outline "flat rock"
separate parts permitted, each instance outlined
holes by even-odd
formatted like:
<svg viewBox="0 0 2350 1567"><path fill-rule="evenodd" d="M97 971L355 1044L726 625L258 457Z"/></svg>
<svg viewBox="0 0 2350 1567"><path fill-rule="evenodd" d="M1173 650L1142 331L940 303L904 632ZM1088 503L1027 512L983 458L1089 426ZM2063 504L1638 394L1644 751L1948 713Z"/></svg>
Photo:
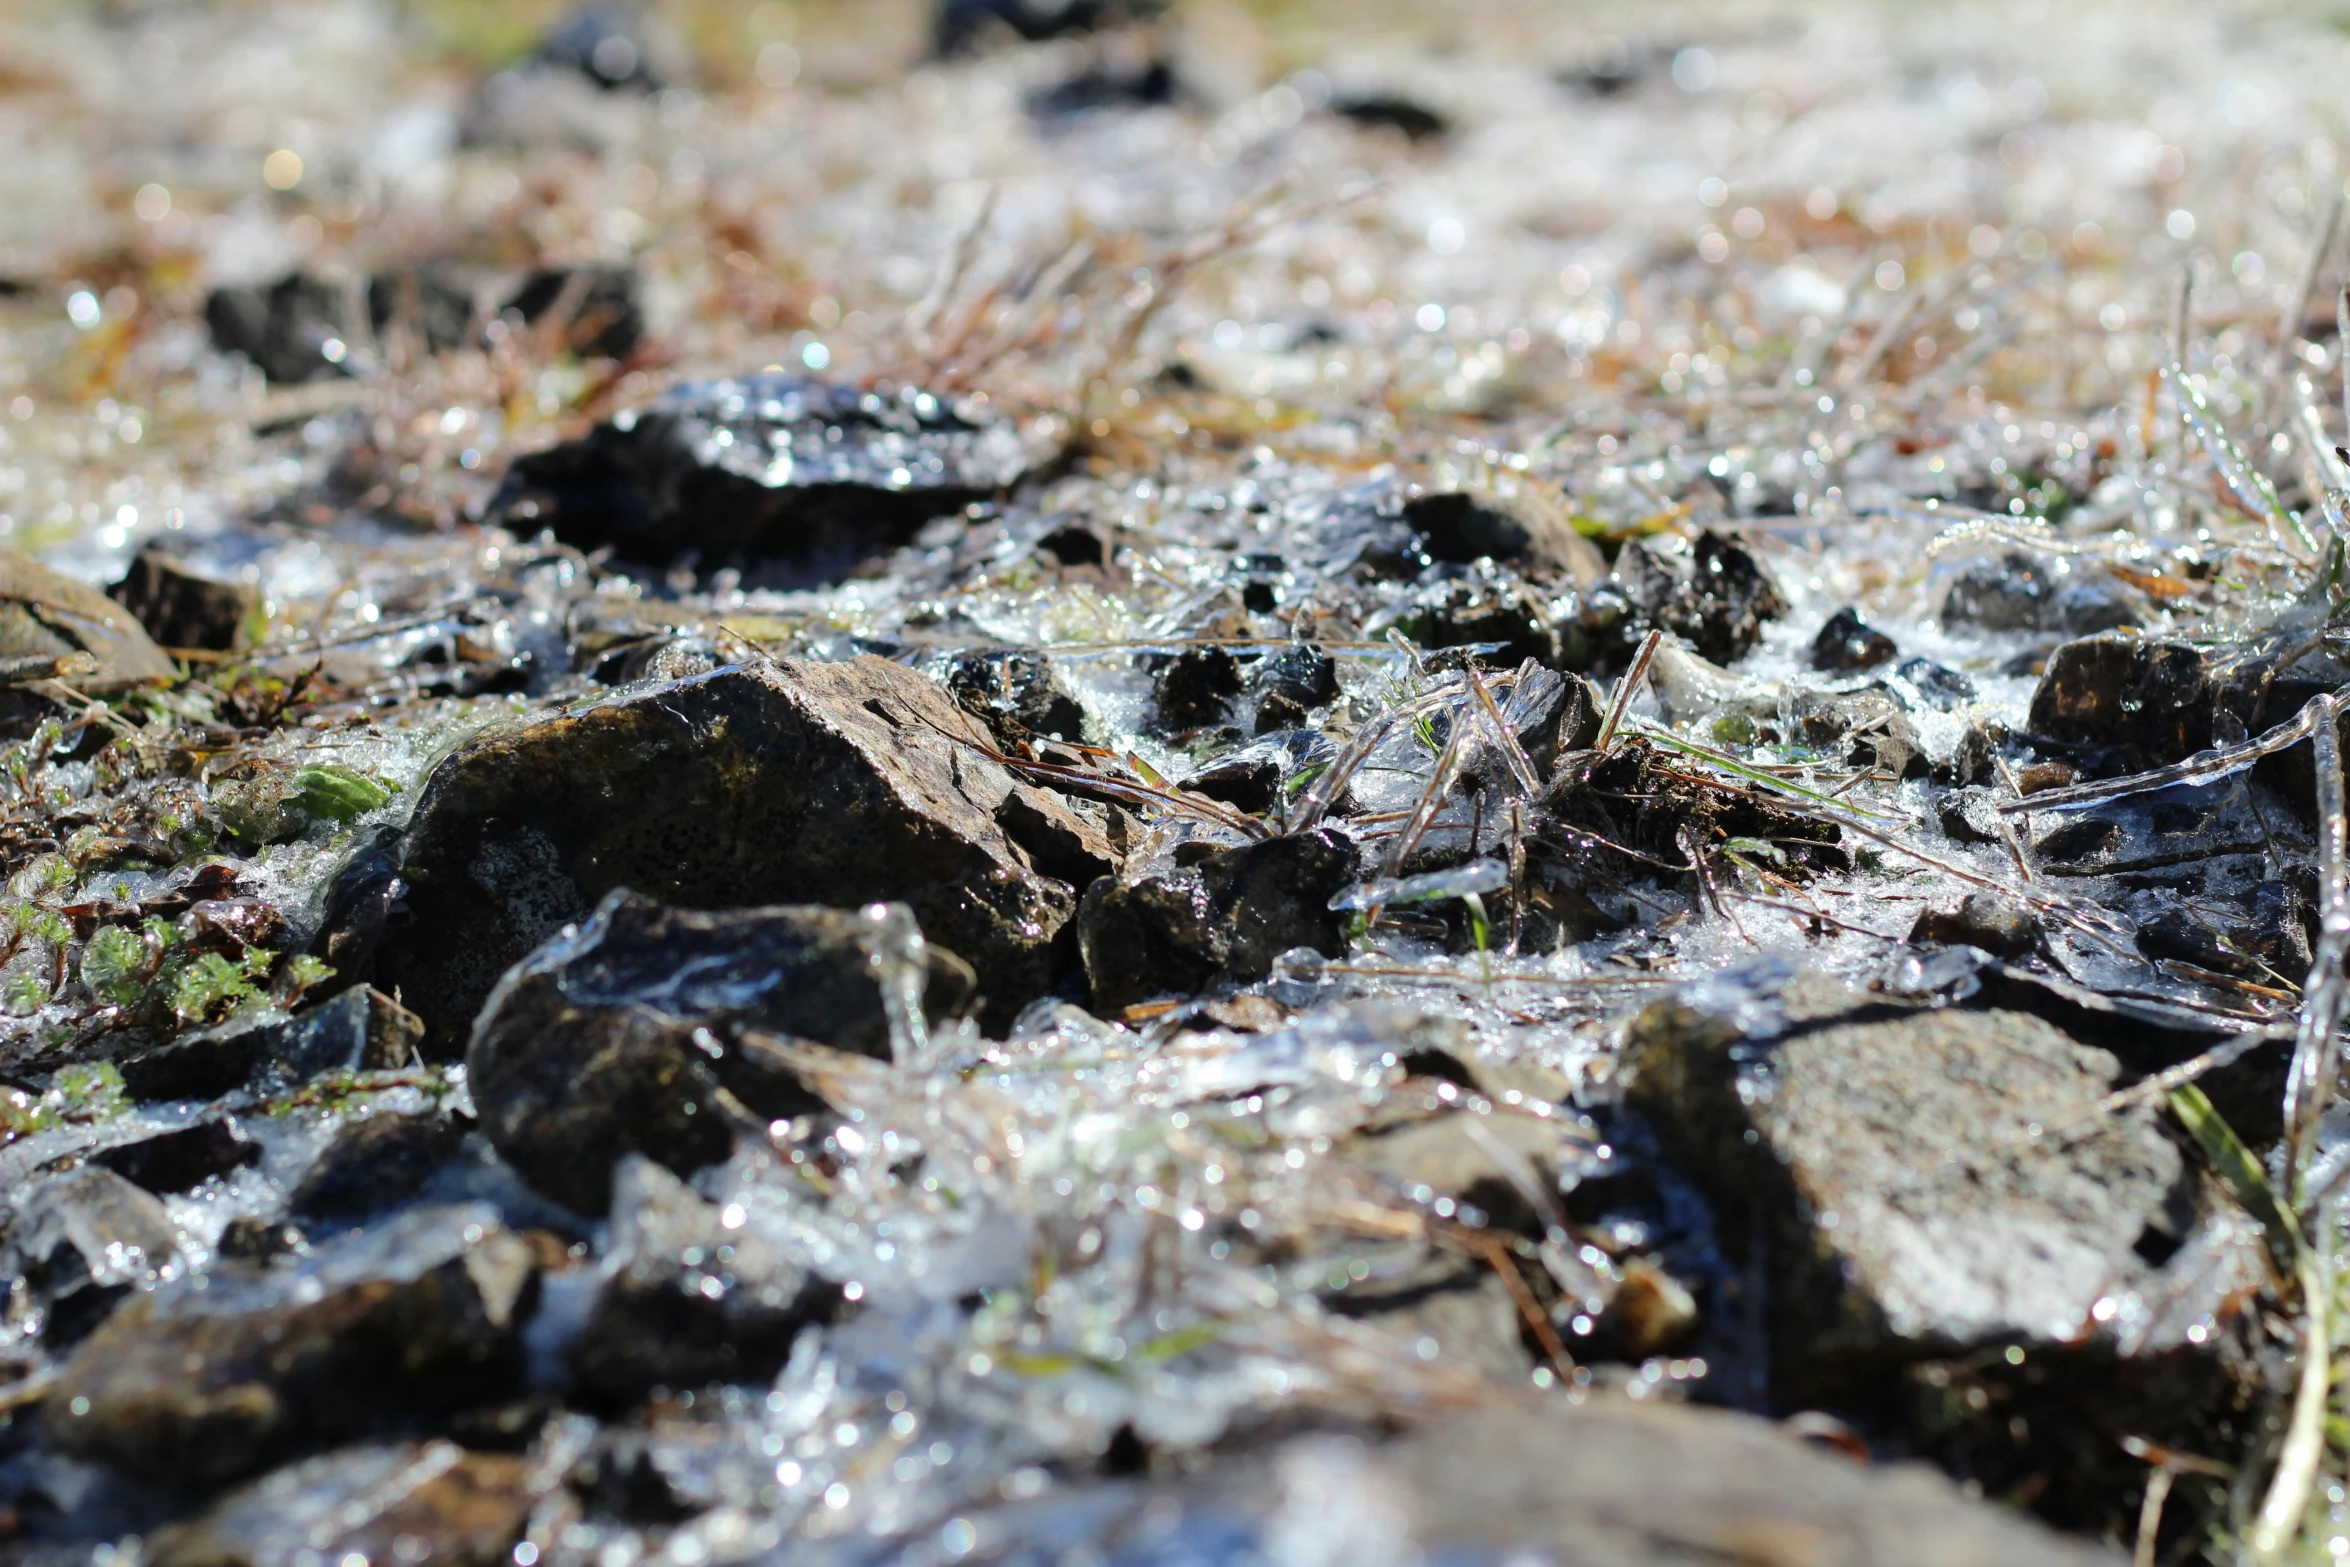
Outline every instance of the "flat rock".
<svg viewBox="0 0 2350 1567"><path fill-rule="evenodd" d="M955 737L971 722L931 680L872 656L831 665L787 661L731 668L621 695L475 738L443 763L427 782L411 825L405 868L410 922L385 938L378 976L424 1018L443 1050L453 1046L502 972L617 886L696 909L804 902L846 907L896 900L910 906L924 933L984 975L984 1018L997 1026L1056 982L1080 882L1111 868L1118 854L1086 808L1026 785Z"/></svg>
<svg viewBox="0 0 2350 1567"><path fill-rule="evenodd" d="M569 1359L577 1387L596 1400L626 1406L658 1388L688 1391L712 1383L765 1382L781 1368L801 1327L827 1317L839 1299L838 1289L806 1272L745 1222L742 1210L706 1203L673 1174L639 1154L621 1161L613 1183L613 1240L606 1273Z"/></svg>
<svg viewBox="0 0 2350 1567"><path fill-rule="evenodd" d="M487 1207L418 1208L286 1266L229 1263L137 1296L121 1306L67 1363L46 1409L48 1438L62 1451L179 1490L221 1485L321 1444L347 1439L379 1425L479 1402L514 1382L522 1368L519 1328L535 1297L536 1273L528 1243L500 1227Z"/></svg>
<svg viewBox="0 0 2350 1567"><path fill-rule="evenodd" d="M1195 992L1221 980L1245 982L1266 978L1280 953L1303 946L1336 958L1346 950L1339 917L1328 909L1329 900L1356 881L1361 856L1350 839L1331 829L1214 852L1196 864L1123 882L1105 878L1088 890L1079 919L1079 942L1096 1007L1114 1011L1161 994Z"/></svg>
<svg viewBox="0 0 2350 1567"><path fill-rule="evenodd" d="M16 551L0 548L0 683L69 674L77 689L100 689L174 678L177 669L130 613L97 589L49 568Z"/></svg>
<svg viewBox="0 0 2350 1567"><path fill-rule="evenodd" d="M92 1162L119 1174L144 1190L160 1194L184 1191L258 1160L261 1149L232 1119L216 1117L182 1128L110 1147L92 1157Z"/></svg>
<svg viewBox="0 0 2350 1567"><path fill-rule="evenodd" d="M1945 624L1975 626L1993 632L2048 631L2082 634L2125 626L2146 618L2150 609L2142 595L2110 576L2064 557L2045 557L2010 550L1997 559L1980 561L1966 568L1947 590L1941 613Z"/></svg>
<svg viewBox="0 0 2350 1567"><path fill-rule="evenodd" d="M289 1017L279 1014L237 1019L118 1060L126 1094L137 1101L210 1100L256 1081L295 1084L332 1072L396 1069L412 1062L423 1029L417 1017L383 994L362 986L343 991L311 1010Z"/></svg>
<svg viewBox="0 0 2350 1567"><path fill-rule="evenodd" d="M135 1290L150 1287L183 1271L176 1225L157 1197L109 1168L93 1165L43 1179L12 1198L14 1209L5 1233L5 1275L22 1283L30 1313L24 1325L38 1331L42 1343L54 1352L80 1340Z"/></svg>
<svg viewBox="0 0 2350 1567"><path fill-rule="evenodd" d="M888 1059L895 1039L920 1022L925 1001L945 1012L970 993L971 976L950 958L928 947L903 906L860 910L784 907L705 913L678 909L622 891L611 894L583 926L552 941L506 976L484 1008L467 1053L469 1087L491 1143L534 1187L584 1213L604 1211L615 1165L629 1152L645 1153L681 1175L725 1157L733 1145L725 1098L768 1118L811 1108L815 1101L761 1049L759 1036L785 1036Z"/></svg>
<svg viewBox="0 0 2350 1567"><path fill-rule="evenodd" d="M123 578L109 590L111 596L137 619L154 641L171 648L227 651L241 646L249 639L263 598L255 585L207 576L152 545L135 556Z"/></svg>
<svg viewBox="0 0 2350 1567"><path fill-rule="evenodd" d="M494 1567L508 1560L539 1491L527 1459L502 1454L469 1452L447 1441L355 1447L300 1461L229 1493L200 1515L157 1532L144 1559L154 1567L275 1567L309 1560L431 1563L435 1567Z"/></svg>
<svg viewBox="0 0 2350 1567"><path fill-rule="evenodd" d="M469 1124L452 1114L381 1112L348 1122L337 1132L291 1193L290 1208L295 1214L333 1218L390 1210L414 1196L459 1149Z"/></svg>
<svg viewBox="0 0 2350 1567"><path fill-rule="evenodd" d="M923 523L1004 491L1048 455L1032 435L981 407L911 389L883 393L774 373L737 380L683 383L642 409L625 412L580 440L517 460L498 504L504 519L525 533L544 527L579 548L615 547L624 558L659 565L693 553L705 570L725 563L790 562L808 579L838 578L862 559L906 543Z"/></svg>

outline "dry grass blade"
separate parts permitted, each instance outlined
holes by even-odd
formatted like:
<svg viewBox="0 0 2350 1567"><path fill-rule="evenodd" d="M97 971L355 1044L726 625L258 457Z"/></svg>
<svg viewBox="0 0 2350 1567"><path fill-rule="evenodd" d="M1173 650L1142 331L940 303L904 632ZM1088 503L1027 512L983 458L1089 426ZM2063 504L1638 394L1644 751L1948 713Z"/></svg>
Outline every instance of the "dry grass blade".
<svg viewBox="0 0 2350 1567"><path fill-rule="evenodd" d="M1663 638L1662 631L1652 629L1644 638L1631 663L1613 692L1609 708L1592 749L1603 756L1610 748L1616 734L1623 723L1632 701L1646 677L1650 665Z"/></svg>
<svg viewBox="0 0 2350 1567"><path fill-rule="evenodd" d="M2345 783L2339 739L2339 698L2319 697L2311 702L2318 819L2317 850L2320 928L2309 976L2305 982L2295 1056L2286 1098L2287 1164L2292 1191L2298 1196L2319 1117L2332 1095L2339 1064L2338 1031L2345 1003L2345 955L2350 946L2350 808L2346 808Z"/></svg>
<svg viewBox="0 0 2350 1567"><path fill-rule="evenodd" d="M932 725L933 731L951 743L973 751L1011 770L1028 775L1080 785L1085 789L1110 794L1136 805L1165 809L1197 819L1256 841L1274 835L1268 825L1206 798L1169 787L1162 788L1121 780L1087 770L1014 757L967 737L958 736Z"/></svg>

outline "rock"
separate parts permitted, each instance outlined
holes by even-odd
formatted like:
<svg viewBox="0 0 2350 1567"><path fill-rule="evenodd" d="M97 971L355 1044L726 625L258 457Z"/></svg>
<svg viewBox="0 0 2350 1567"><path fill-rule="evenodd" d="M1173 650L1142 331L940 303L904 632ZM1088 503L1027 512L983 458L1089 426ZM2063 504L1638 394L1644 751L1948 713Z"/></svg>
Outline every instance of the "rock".
<svg viewBox="0 0 2350 1567"><path fill-rule="evenodd" d="M1415 590L1410 605L1396 626L1423 649L1434 651L1486 643L1499 644L1496 650L1482 655L1482 662L1502 668L1516 668L1529 658L1544 666L1581 668L1584 657L1578 645L1562 644L1562 632L1572 635L1572 626L1553 626L1551 612L1539 595L1513 572L1499 569L1482 560L1467 568L1445 568L1449 574L1434 577Z"/></svg>
<svg viewBox="0 0 2350 1567"><path fill-rule="evenodd" d="M1952 583L1943 603L1942 618L1949 625L1971 625L1993 632L2048 631L2081 634L2135 624L2150 614L2143 597L2114 579L2061 557L2042 558L2011 550L1998 559L1973 563Z"/></svg>
<svg viewBox="0 0 2350 1567"><path fill-rule="evenodd" d="M1414 142L1433 140L1449 134L1452 125L1448 117L1416 101L1390 92L1333 96L1327 107L1330 113L1364 128L1395 130Z"/></svg>
<svg viewBox="0 0 2350 1567"><path fill-rule="evenodd" d="M1171 60L1162 55L1121 67L1103 60L1028 98L1028 110L1040 120L1049 121L1092 111L1160 107L1177 103L1186 95Z"/></svg>
<svg viewBox="0 0 2350 1567"><path fill-rule="evenodd" d="M21 1281L29 1295L27 1328L37 1331L42 1345L56 1353L85 1337L131 1292L179 1274L178 1230L157 1198L108 1168L89 1166L44 1179L13 1198L15 1209L5 1233L6 1275Z"/></svg>
<svg viewBox="0 0 2350 1567"><path fill-rule="evenodd" d="M1464 1367L1494 1382L1522 1385L1537 1362L1523 1337L1523 1318L1506 1285L1488 1262L1415 1250L1397 1265L1385 1256L1372 1261L1370 1276L1341 1283L1316 1297L1330 1314L1363 1323L1393 1336L1411 1360Z"/></svg>
<svg viewBox="0 0 2350 1567"><path fill-rule="evenodd" d="M2067 820L2038 839L2033 846L2043 859L2065 865L2076 865L2100 859L2117 844L2123 835L2120 823L2103 817L2087 816Z"/></svg>
<svg viewBox="0 0 2350 1567"><path fill-rule="evenodd" d="M16 551L0 548L0 686L65 675L77 689L98 690L176 678L177 669L130 614L95 588L50 569Z"/></svg>
<svg viewBox="0 0 2350 1567"><path fill-rule="evenodd" d="M2205 650L2191 643L2109 635L2068 642L2054 651L2031 701L2028 720L2033 737L2058 743L2096 775L2136 772L2178 761L2213 744L2217 693L2214 673Z"/></svg>
<svg viewBox="0 0 2350 1567"><path fill-rule="evenodd" d="M1156 17L1163 8L1162 0L938 0L935 23L935 46L940 57L963 53L985 42L991 34L1004 33L1023 41L1040 41L1061 36L1096 32L1119 24Z"/></svg>
<svg viewBox="0 0 2350 1567"><path fill-rule="evenodd" d="M1685 639L1709 662L1727 667L1759 644L1762 624L1786 614L1787 602L1765 570L1745 546L1710 529L1700 533L1686 561L1669 560L1640 540L1626 546L1615 566L1615 583L1646 622ZM1643 625L1623 628L1616 633L1628 644L1638 642Z"/></svg>
<svg viewBox="0 0 2350 1567"><path fill-rule="evenodd" d="M231 1220L223 1230L216 1247L216 1254L219 1259L264 1262L276 1257L302 1254L310 1250L304 1232L296 1225L246 1216Z"/></svg>
<svg viewBox="0 0 2350 1567"><path fill-rule="evenodd" d="M290 1266L219 1262L205 1275L164 1286L128 1301L72 1356L46 1406L46 1436L62 1452L181 1490L219 1486L318 1445L342 1441L404 1418L432 1415L489 1398L515 1382L523 1368L519 1328L535 1297L536 1274L527 1242L501 1228L486 1207L420 1208L328 1246Z"/></svg>
<svg viewBox="0 0 2350 1567"><path fill-rule="evenodd" d="M318 928L308 951L335 971L316 993L330 996L353 986L361 986L373 976L376 954L388 925L406 917L407 884L400 874L401 835L388 825L366 837L330 882Z"/></svg>
<svg viewBox="0 0 2350 1567"><path fill-rule="evenodd" d="M1463 492L1443 492L1416 496L1403 506L1404 520L1416 531L1422 552L1433 560L1466 564L1482 557L1511 562L1531 554L1535 538L1535 522L1501 496Z"/></svg>
<svg viewBox="0 0 2350 1567"><path fill-rule="evenodd" d="M545 527L580 549L613 547L623 559L658 567L691 555L702 569L776 561L795 568L794 580L837 579L865 558L907 543L924 523L1006 490L1047 454L1032 437L977 404L948 400L912 389L883 393L771 372L741 380L686 383L562 446L516 460L496 503L499 516L523 534Z"/></svg>
<svg viewBox="0 0 2350 1567"><path fill-rule="evenodd" d="M610 1198L612 1169L625 1153L642 1152L681 1175L728 1156L734 1135L721 1092L766 1119L811 1108L813 1099L750 1035L786 1036L887 1059L916 1007L950 1008L970 995L970 973L926 946L903 906L855 911L783 907L696 914L621 891L611 894L584 925L553 940L504 977L484 1007L467 1052L468 1085L490 1142L534 1187L582 1213L601 1213Z"/></svg>
<svg viewBox="0 0 2350 1567"><path fill-rule="evenodd" d="M1462 1222L1497 1227L1539 1240L1564 1217L1559 1198L1562 1176L1571 1177L1583 1168L1587 1141L1582 1124L1508 1112L1459 1109L1374 1135L1354 1137L1339 1152L1340 1157L1366 1171L1405 1200L1423 1206L1445 1199L1439 1217L1465 1216Z"/></svg>
<svg viewBox="0 0 2350 1567"><path fill-rule="evenodd" d="M1159 726L1169 733L1178 733L1223 722L1231 702L1244 688L1238 662L1232 653L1220 646L1189 647L1166 662L1153 677Z"/></svg>
<svg viewBox="0 0 2350 1567"><path fill-rule="evenodd" d="M1179 780L1176 787L1231 806L1244 815L1259 816L1270 814L1281 801L1284 772L1278 758L1267 748L1248 747L1230 754Z"/></svg>
<svg viewBox="0 0 2350 1567"><path fill-rule="evenodd" d="M1049 738L1078 743L1087 742L1091 730L1084 709L1063 685L1046 654L1018 649L979 649L951 655L932 669L957 702L985 725L998 748L1013 754L1032 738Z"/></svg>
<svg viewBox="0 0 2350 1567"><path fill-rule="evenodd" d="M644 322L633 273L625 268L543 268L533 272L504 303L501 311L514 313L526 324L535 325L561 309L560 340L575 357L599 356L625 360L644 337Z"/></svg>
<svg viewBox="0 0 2350 1567"><path fill-rule="evenodd" d="M199 1516L157 1530L143 1558L152 1567L279 1567L290 1563L367 1561L453 1567L503 1567L524 1530L540 1489L531 1462L513 1455L471 1452L443 1440L351 1448L298 1462L231 1492Z"/></svg>
<svg viewBox="0 0 2350 1567"><path fill-rule="evenodd" d="M1056 982L1077 897L1065 876L1091 880L1119 857L1084 807L1018 782L999 765L948 738L969 722L937 686L912 670L869 656L831 665L771 661L629 692L476 737L443 762L424 787L410 829L405 868L411 919L385 941L377 982L398 987L444 1050L453 1046L502 972L616 886L695 909L806 901L847 908L894 899L910 906L924 933L986 976L983 1017L997 1027Z"/></svg>
<svg viewBox="0 0 2350 1567"><path fill-rule="evenodd" d="M1192 866L1124 882L1106 878L1089 888L1078 917L1078 940L1096 1007L1111 1012L1161 994L1195 992L1221 980L1248 982L1268 976L1279 953L1304 946L1336 958L1346 950L1339 919L1327 902L1357 880L1359 855L1351 840L1331 829L1214 852Z"/></svg>
<svg viewBox="0 0 2350 1567"><path fill-rule="evenodd" d="M273 384L292 385L347 375L353 301L340 286L296 270L271 283L217 288L206 298L205 317L215 349L245 355Z"/></svg>
<svg viewBox="0 0 2350 1567"><path fill-rule="evenodd" d="M681 63L679 45L641 8L624 0L591 0L574 8L544 36L537 58L546 65L575 71L598 88L658 91L677 77Z"/></svg>
<svg viewBox="0 0 2350 1567"><path fill-rule="evenodd" d="M1872 688L1835 694L1801 687L1790 691L1781 705L1793 739L1836 756L1846 766L1878 770L1897 778L1923 775L1929 768L1918 731L1893 697L1881 688Z"/></svg>
<svg viewBox="0 0 2350 1567"><path fill-rule="evenodd" d="M2023 904L1989 893L1968 894L1954 910L1922 909L1907 938L1912 944L1966 945L2002 958L2021 959L2040 951L2044 937L2039 917Z"/></svg>
<svg viewBox="0 0 2350 1567"><path fill-rule="evenodd" d="M2232 1218L2207 1231L2195 1224L2197 1178L2146 1102L2118 1111L2093 1110L2122 1076L2117 1059L2024 1012L1936 1010L1888 1016L1836 982L1770 958L1690 985L1639 1014L1628 1035L1629 1100L1712 1199L1730 1251L1768 1268L1774 1398L1789 1408L1828 1407L1865 1415L1958 1455L1992 1487L2042 1466L2060 1471L2047 1507L2094 1527L2128 1482L2122 1465L2080 1459L2104 1429L2160 1430L2177 1442L2236 1415L2250 1390L2205 1314L2260 1267ZM2205 1240L2180 1248L2181 1220Z"/></svg>
<svg viewBox="0 0 2350 1567"><path fill-rule="evenodd" d="M282 1015L243 1018L192 1034L117 1062L127 1096L141 1102L215 1099L260 1077L293 1085L330 1072L392 1070L412 1063L423 1032L421 1020L387 996L364 987L341 992L320 1006L290 1018Z"/></svg>
<svg viewBox="0 0 2350 1567"><path fill-rule="evenodd" d="M205 1120L185 1128L110 1147L92 1156L92 1162L112 1171L148 1192L162 1194L186 1191L210 1179L226 1175L259 1159L260 1147L231 1119L222 1117Z"/></svg>
<svg viewBox="0 0 2350 1567"><path fill-rule="evenodd" d="M424 266L377 273L368 280L367 305L370 326L380 342L406 333L413 347L431 354L463 348L475 340L476 302L471 289L438 267Z"/></svg>
<svg viewBox="0 0 2350 1567"><path fill-rule="evenodd" d="M568 1353L577 1389L603 1404L631 1406L659 1387L687 1392L711 1383L766 1383L781 1368L801 1327L825 1319L840 1299L837 1288L810 1275L744 1222L742 1210L708 1204L660 1165L635 1153L620 1161L612 1183L613 1237L609 1263L584 1327Z"/></svg>
<svg viewBox="0 0 2350 1567"><path fill-rule="evenodd" d="M1948 669L1920 656L1898 661L1888 684L1903 692L1905 700L1947 713L1976 698L1978 689L1974 681L1963 673Z"/></svg>
<svg viewBox="0 0 2350 1567"><path fill-rule="evenodd" d="M249 639L262 602L258 587L204 576L151 545L136 555L122 580L109 589L111 596L131 613L154 641L171 648L225 651L243 646Z"/></svg>
<svg viewBox="0 0 2350 1567"><path fill-rule="evenodd" d="M1302 712L1323 707L1337 700L1340 694L1335 661L1312 642L1299 642L1262 658L1250 672L1249 683L1265 698L1280 697ZM1258 733L1269 732L1260 717Z"/></svg>
<svg viewBox="0 0 2350 1567"><path fill-rule="evenodd" d="M1848 605L1836 611L1823 626L1814 643L1810 667L1822 671L1847 672L1867 670L1892 661L1899 651L1893 639L1865 623L1856 608Z"/></svg>
<svg viewBox="0 0 2350 1567"><path fill-rule="evenodd" d="M411 1114L385 1112L347 1122L310 1167L292 1193L288 1206L294 1214L327 1218L352 1217L385 1211L407 1202L458 1151L469 1125L454 1115L435 1112Z"/></svg>

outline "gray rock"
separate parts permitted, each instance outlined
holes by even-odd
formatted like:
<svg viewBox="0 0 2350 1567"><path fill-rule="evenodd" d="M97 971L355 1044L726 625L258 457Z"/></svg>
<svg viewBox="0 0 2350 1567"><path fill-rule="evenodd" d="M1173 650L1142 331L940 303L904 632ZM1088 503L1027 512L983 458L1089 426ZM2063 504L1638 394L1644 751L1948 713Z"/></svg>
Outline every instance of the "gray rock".
<svg viewBox="0 0 2350 1567"><path fill-rule="evenodd" d="M827 1317L839 1298L836 1288L810 1275L744 1222L743 1212L707 1203L661 1166L637 1154L622 1160L613 1180L613 1239L608 1270L569 1358L578 1389L600 1402L632 1404L658 1387L687 1391L707 1384L765 1381L781 1368L801 1327Z"/></svg>
<svg viewBox="0 0 2350 1567"><path fill-rule="evenodd" d="M1945 597L1941 616L1947 624L1977 626L1993 632L2034 631L2090 633L2128 625L2148 617L2151 610L2143 595L2109 576L2062 557L2040 557L2011 550L1998 559L1972 564L1953 582Z"/></svg>
<svg viewBox="0 0 2350 1567"><path fill-rule="evenodd" d="M1989 893L1971 893L1953 910L1922 909L1907 939L1914 943L1969 946L2002 958L2024 958L2040 950L2044 939L2039 917L2023 904Z"/></svg>
<svg viewBox="0 0 2350 1567"><path fill-rule="evenodd" d="M601 896L620 886L695 909L804 902L851 908L892 899L910 905L925 934L984 975L984 1019L998 1027L1057 980L1078 895L1066 878L1086 879L1112 868L1118 853L1089 816L955 741L972 723L935 684L913 671L869 655L841 665L768 661L639 690L478 737L441 765L425 787L411 828L405 869L412 920L383 947L378 978L425 1018L440 1049L453 1048L500 974L567 922L584 918Z"/></svg>
<svg viewBox="0 0 2350 1567"><path fill-rule="evenodd" d="M177 670L130 613L93 587L55 571L14 550L0 549L0 685L70 673L77 689L100 689L172 679Z"/></svg>
<svg viewBox="0 0 2350 1567"><path fill-rule="evenodd" d="M260 1148L234 1121L222 1117L110 1147L92 1156L92 1162L117 1173L147 1191L159 1194L184 1191L258 1160Z"/></svg>
<svg viewBox="0 0 2350 1567"><path fill-rule="evenodd" d="M289 1205L294 1214L330 1218L360 1215L394 1208L416 1194L460 1149L468 1124L453 1115L437 1112L410 1114L384 1112L352 1120L341 1127L292 1192Z"/></svg>
<svg viewBox="0 0 2350 1567"><path fill-rule="evenodd" d="M65 1349L93 1330L127 1295L181 1272L177 1230L161 1201L111 1169L87 1166L42 1180L19 1198L5 1234L5 1272L15 1281L13 1314L51 1350Z"/></svg>
<svg viewBox="0 0 2350 1567"><path fill-rule="evenodd" d="M320 1444L351 1438L381 1424L483 1401L516 1381L523 1367L518 1329L535 1299L536 1272L528 1243L500 1227L487 1207L422 1208L323 1248L290 1266L220 1263L204 1275L173 1282L128 1300L74 1353L46 1406L46 1435L60 1451L180 1490L221 1485Z"/></svg>
<svg viewBox="0 0 2350 1567"><path fill-rule="evenodd" d="M613 1168L625 1153L642 1152L681 1175L727 1156L733 1145L729 1100L766 1119L812 1108L816 1102L762 1045L762 1036L788 1036L887 1059L894 1039L919 1023L925 1002L945 1012L970 994L969 970L926 945L903 906L855 912L799 906L709 913L678 909L621 891L608 896L587 924L552 941L506 976L483 1009L467 1054L469 1088L492 1146L539 1190L584 1213L602 1212L609 1198Z"/></svg>
<svg viewBox="0 0 2350 1567"><path fill-rule="evenodd" d="M508 1559L541 1489L530 1461L516 1456L469 1452L445 1441L356 1447L297 1462L230 1493L200 1515L157 1532L145 1559L154 1567L273 1567L307 1561L431 1562L436 1567L495 1567Z"/></svg>
<svg viewBox="0 0 2350 1567"><path fill-rule="evenodd" d="M118 1061L126 1093L136 1101L210 1100L256 1081L295 1085L328 1073L396 1069L412 1062L423 1029L418 1019L391 998L363 986L343 991L320 1006L292 1017L279 1014L237 1019Z"/></svg>

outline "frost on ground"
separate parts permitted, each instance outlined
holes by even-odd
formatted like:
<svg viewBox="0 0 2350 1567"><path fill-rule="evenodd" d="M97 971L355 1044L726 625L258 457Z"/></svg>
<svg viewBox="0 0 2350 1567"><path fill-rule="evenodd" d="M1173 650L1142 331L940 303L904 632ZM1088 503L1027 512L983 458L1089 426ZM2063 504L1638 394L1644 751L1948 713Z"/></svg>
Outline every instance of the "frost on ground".
<svg viewBox="0 0 2350 1567"><path fill-rule="evenodd" d="M518 8L296 4L45 8L0 28L0 794L0 1542L41 1562L1097 1562L2333 1560L2346 1545L2338 1034L2350 900L2339 726L2347 509L2341 32L2302 9L1466 6L994 3Z"/></svg>

